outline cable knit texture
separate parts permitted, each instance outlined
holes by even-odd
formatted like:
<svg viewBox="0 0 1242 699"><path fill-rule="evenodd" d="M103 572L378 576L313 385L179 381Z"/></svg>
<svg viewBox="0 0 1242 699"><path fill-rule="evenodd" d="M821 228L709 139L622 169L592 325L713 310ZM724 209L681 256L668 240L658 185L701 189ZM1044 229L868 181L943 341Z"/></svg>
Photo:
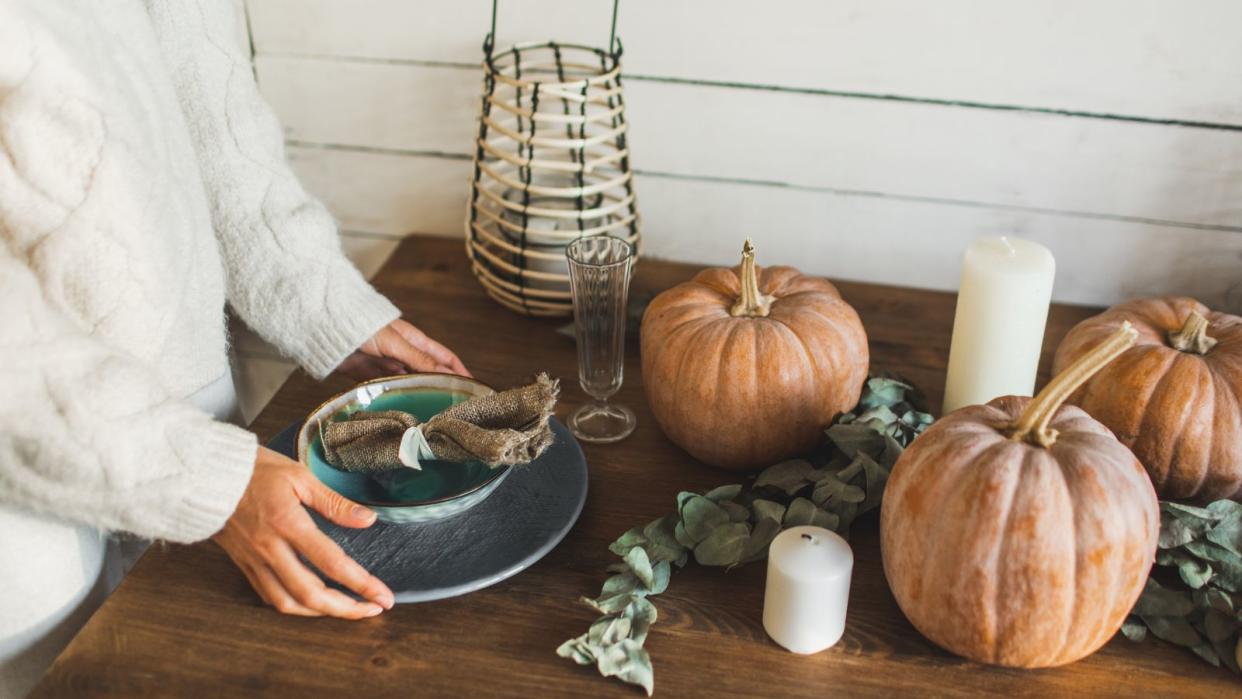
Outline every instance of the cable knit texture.
<svg viewBox="0 0 1242 699"><path fill-rule="evenodd" d="M0 404L0 501L67 516L99 527L177 541L201 540L219 528L245 486L255 446L253 435L215 421L180 400L228 371L223 306L226 298L245 322L319 378L399 312L371 288L341 253L334 222L320 203L307 195L284 162L281 128L257 92L244 40L243 16L238 2L217 0L114 0L108 3L31 1L0 5L0 203L0 383L9 399Z"/></svg>
<svg viewBox="0 0 1242 699"><path fill-rule="evenodd" d="M184 399L228 372L224 307L227 300L247 324L319 378L399 313L370 287L342 254L334 223L324 207L303 190L284 162L281 128L258 94L250 66L239 0L1 0L0 5L0 397L0 510L42 512L89 526L180 542L202 540L221 528L247 484L257 444L252 433L211 419ZM0 616L0 628L20 631L23 620Z"/></svg>

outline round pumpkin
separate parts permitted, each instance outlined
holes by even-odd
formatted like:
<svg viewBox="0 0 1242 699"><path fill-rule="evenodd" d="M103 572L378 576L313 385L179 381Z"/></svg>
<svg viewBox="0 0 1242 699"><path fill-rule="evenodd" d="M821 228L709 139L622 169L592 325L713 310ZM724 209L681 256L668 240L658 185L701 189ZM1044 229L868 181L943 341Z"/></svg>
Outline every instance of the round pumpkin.
<svg viewBox="0 0 1242 699"><path fill-rule="evenodd" d="M1138 330L1137 344L1091 379L1069 399L1113 431L1121 442L1131 448L1147 470L1159 495L1164 498L1209 500L1242 497L1242 318L1212 311L1192 298L1164 298L1129 301L1074 326L1060 345L1054 358L1054 371L1068 365L1100 343L1124 323L1129 322Z"/></svg>
<svg viewBox="0 0 1242 699"><path fill-rule="evenodd" d="M1160 525L1156 494L1139 461L1103 426L1077 407L1060 405L1076 383L1110 357L1095 353L1056 378L1037 398L999 397L986 405L965 407L940 419L906 449L894 466L886 486L881 513L881 545L885 573L899 607L922 634L949 651L980 662L1019 667L1047 667L1073 662L1095 651L1115 634L1141 593L1154 559ZM1133 330L1099 347L1115 355L1133 339Z"/></svg>
<svg viewBox="0 0 1242 699"><path fill-rule="evenodd" d="M739 269L711 268L655 297L644 314L641 330L642 377L652 413L669 439L703 462L730 470L748 470L770 465L813 448L836 416L856 406L868 371L869 357L866 333L856 312L827 280L803 275L792 267L756 268L752 244L747 241Z"/></svg>

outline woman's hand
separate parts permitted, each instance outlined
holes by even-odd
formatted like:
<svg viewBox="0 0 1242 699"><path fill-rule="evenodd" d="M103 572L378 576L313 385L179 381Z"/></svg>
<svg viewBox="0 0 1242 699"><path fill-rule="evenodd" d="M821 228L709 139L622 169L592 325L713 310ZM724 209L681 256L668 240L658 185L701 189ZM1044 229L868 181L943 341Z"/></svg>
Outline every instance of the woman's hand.
<svg viewBox="0 0 1242 699"><path fill-rule="evenodd" d="M270 449L259 447L252 478L237 507L222 530L213 537L245 575L262 600L285 614L308 616L326 615L350 619L370 618L393 606L395 596L383 582L367 572L316 526L302 505L309 506L340 526L366 528L375 522L375 513L342 497L319 482L304 466ZM330 577L368 601L357 601L328 586L299 559L299 555Z"/></svg>
<svg viewBox="0 0 1242 699"><path fill-rule="evenodd" d="M384 376L420 372L439 372L471 376L457 356L447 348L429 337L419 329L404 320L398 319L384 327L339 365L337 370L355 381L363 381Z"/></svg>

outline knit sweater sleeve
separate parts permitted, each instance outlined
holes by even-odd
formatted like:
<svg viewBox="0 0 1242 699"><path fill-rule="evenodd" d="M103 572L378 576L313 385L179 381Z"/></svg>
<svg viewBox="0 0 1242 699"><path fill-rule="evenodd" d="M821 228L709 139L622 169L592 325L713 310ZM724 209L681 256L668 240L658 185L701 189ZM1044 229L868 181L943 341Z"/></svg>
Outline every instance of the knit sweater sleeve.
<svg viewBox="0 0 1242 699"><path fill-rule="evenodd" d="M10 250L4 238L4 208L0 206L0 397L0 504L47 513L100 528L171 541L190 542L207 538L224 524L248 484L257 446L254 434L217 421L183 401L174 400L160 384L153 369L131 355L113 349L83 331L49 302L33 270ZM0 185L12 184L13 171L0 165Z"/></svg>
<svg viewBox="0 0 1242 699"><path fill-rule="evenodd" d="M229 303L247 325L319 379L331 372L344 358L401 313L371 287L342 252L334 220L322 204L305 192L285 160L282 128L259 94L244 41L246 35L241 0L147 0L147 5L197 152L226 268Z"/></svg>

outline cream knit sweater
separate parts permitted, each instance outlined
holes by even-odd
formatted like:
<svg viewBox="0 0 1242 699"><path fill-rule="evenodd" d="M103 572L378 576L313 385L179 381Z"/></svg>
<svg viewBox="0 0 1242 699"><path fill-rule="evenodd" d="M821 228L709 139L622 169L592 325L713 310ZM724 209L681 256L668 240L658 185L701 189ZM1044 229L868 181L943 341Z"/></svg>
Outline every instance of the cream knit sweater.
<svg viewBox="0 0 1242 699"><path fill-rule="evenodd" d="M88 526L178 542L202 540L221 528L248 481L257 443L249 432L211 419L184 399L228 372L225 302L251 327L318 378L326 374L378 329L399 315L396 308L373 290L342 255L334 223L324 207L303 190L284 162L281 128L256 91L239 0L0 0L0 509L43 514ZM0 595L70 599L83 585L66 566L67 585L8 569L0 571ZM45 561L76 556L61 533L40 541L16 541L10 532L0 531L0 556L25 548ZM39 614L0 602L0 637L37 621Z"/></svg>

